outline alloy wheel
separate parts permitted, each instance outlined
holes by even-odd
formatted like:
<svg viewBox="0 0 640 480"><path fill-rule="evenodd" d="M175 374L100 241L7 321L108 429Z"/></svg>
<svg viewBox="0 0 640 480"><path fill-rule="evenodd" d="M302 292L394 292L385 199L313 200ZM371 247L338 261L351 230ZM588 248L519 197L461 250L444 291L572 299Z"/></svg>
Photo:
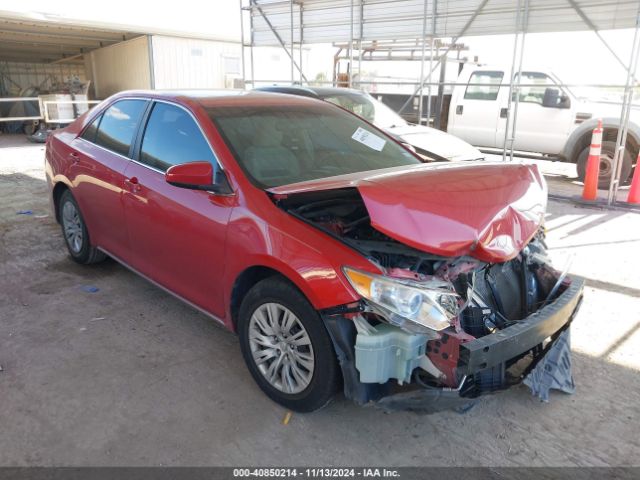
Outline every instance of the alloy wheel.
<svg viewBox="0 0 640 480"><path fill-rule="evenodd" d="M249 325L249 343L253 359L259 371L272 387L286 394L296 394L305 390L309 385L313 377L315 362L314 353L310 338L302 323L292 311L278 303L266 303L259 306L252 314Z"/></svg>
<svg viewBox="0 0 640 480"><path fill-rule="evenodd" d="M68 201L63 205L62 216L62 220L65 237L70 249L75 253L79 253L82 248L84 239L82 222L78 211L75 205L72 202Z"/></svg>

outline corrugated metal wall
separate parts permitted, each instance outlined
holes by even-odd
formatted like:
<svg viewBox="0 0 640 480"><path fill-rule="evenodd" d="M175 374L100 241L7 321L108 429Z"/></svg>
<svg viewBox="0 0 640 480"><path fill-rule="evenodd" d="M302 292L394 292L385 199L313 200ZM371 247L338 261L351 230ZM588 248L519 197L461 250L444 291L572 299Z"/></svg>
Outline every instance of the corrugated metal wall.
<svg viewBox="0 0 640 480"><path fill-rule="evenodd" d="M239 43L230 43L214 41L153 35L152 43L155 89L190 88L234 88L234 79L241 79L241 49Z"/></svg>
<svg viewBox="0 0 640 480"><path fill-rule="evenodd" d="M303 8L303 39L306 44L320 43L343 42L350 40L352 5L354 39L359 38L361 4L363 12L362 40L405 39L420 38L422 34L422 22L425 0L340 0L303 0L300 6L294 3L294 40L299 42L299 9ZM529 19L527 31L531 33L542 32L588 30L586 24L567 0L529 0ZM599 30L635 27L638 0L576 0L574 1ZM466 36L480 35L509 34L514 32L517 0L489 0L467 31ZM435 32L437 37L452 37L458 35L483 0L436 0ZM283 40L288 44L291 37L290 1L286 0L254 0L262 9ZM252 9L254 46L275 46L280 44L257 9ZM433 22L433 0L427 0L427 32L431 33Z"/></svg>
<svg viewBox="0 0 640 480"><path fill-rule="evenodd" d="M148 37L142 36L134 39L92 51L84 57L87 73L92 81L94 96L99 99L103 99L122 90L137 89L151 89L151 76Z"/></svg>
<svg viewBox="0 0 640 480"><path fill-rule="evenodd" d="M86 82L85 66L77 64L51 64L8 62L0 62L0 96L18 96L22 90L33 86L38 87L42 90L48 90L53 84L67 82L70 77L76 77L82 82Z"/></svg>

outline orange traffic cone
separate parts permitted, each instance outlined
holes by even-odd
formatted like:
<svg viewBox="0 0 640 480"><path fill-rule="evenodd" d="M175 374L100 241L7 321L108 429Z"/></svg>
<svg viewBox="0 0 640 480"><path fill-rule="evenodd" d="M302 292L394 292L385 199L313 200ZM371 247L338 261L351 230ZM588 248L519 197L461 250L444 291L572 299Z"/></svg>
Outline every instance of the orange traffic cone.
<svg viewBox="0 0 640 480"><path fill-rule="evenodd" d="M602 120L598 120L598 126L593 130L592 139L590 147L582 196L583 200L596 200L597 194L599 171L602 137Z"/></svg>
<svg viewBox="0 0 640 480"><path fill-rule="evenodd" d="M640 152L638 156L635 169L627 201L629 203L636 204L640 204Z"/></svg>

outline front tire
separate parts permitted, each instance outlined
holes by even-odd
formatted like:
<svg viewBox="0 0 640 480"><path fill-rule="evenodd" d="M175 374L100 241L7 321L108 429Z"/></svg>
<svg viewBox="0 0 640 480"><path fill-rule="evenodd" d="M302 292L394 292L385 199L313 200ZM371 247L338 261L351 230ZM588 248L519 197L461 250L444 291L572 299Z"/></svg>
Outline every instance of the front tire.
<svg viewBox="0 0 640 480"><path fill-rule="evenodd" d="M339 381L339 368L331 340L318 313L307 300L292 284L281 278L271 277L257 283L248 293L241 304L238 320L238 330L242 354L252 376L264 393L275 402L291 410L299 412L309 412L322 408L334 397Z"/></svg>
<svg viewBox="0 0 640 480"><path fill-rule="evenodd" d="M95 247L91 245L89 233L77 203L75 199L69 190L65 190L61 195L58 207L60 222L65 243L72 259L79 264L90 264L102 262L106 259L106 255Z"/></svg>
<svg viewBox="0 0 640 480"><path fill-rule="evenodd" d="M598 189L608 189L613 171L613 161L615 152L616 142L604 141L601 148L600 165L598 184ZM586 146L579 154L576 161L577 167L577 171L580 181L585 182L587 164L590 146ZM620 185L624 184L628 179L632 169L632 157L630 151L626 150L624 152L620 178Z"/></svg>

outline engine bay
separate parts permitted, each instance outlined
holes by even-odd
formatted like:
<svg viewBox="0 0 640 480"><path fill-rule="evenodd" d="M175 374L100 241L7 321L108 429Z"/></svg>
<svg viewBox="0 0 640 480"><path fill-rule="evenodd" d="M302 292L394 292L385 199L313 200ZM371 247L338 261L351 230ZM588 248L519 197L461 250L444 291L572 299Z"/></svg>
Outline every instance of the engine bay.
<svg viewBox="0 0 640 480"><path fill-rule="evenodd" d="M349 188L297 194L276 200L277 205L294 216L314 226L359 252L379 267L387 277L422 285L437 285L457 294L458 304L452 306L456 313L451 326L439 332L414 330L402 324L397 325L409 335L403 340L387 328L388 319L382 320L380 311L365 306L362 312L350 314L358 331L356 350L367 361L360 361L360 377L380 384L392 378L401 384L412 382L427 388L458 388L464 385L469 396L505 388L508 384L507 370L524 357L535 353L530 351L503 364L478 373L468 380L459 373L460 357L460 345L488 335L492 335L518 323L551 302L568 286L568 280L551 266L547 256L543 230L539 230L526 247L514 259L501 263L490 264L469 256L443 257L413 248L391 238L372 227L366 207L357 189ZM390 358L372 371L370 365L378 360L366 352L373 351L380 352L387 345L396 345L407 344L406 350L389 348ZM424 335L424 352L420 352L410 335ZM400 365L392 355L394 350L396 356L405 358Z"/></svg>

